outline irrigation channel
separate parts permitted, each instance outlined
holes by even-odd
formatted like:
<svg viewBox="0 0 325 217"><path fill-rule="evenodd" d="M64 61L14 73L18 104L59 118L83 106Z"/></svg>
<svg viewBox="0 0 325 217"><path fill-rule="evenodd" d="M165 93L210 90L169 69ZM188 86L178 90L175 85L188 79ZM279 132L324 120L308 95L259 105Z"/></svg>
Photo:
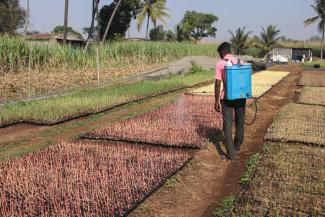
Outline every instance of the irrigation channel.
<svg viewBox="0 0 325 217"><path fill-rule="evenodd" d="M236 161L230 162L223 160L221 156L223 149L220 138L212 138L205 148L198 150L188 150L193 156L193 160L182 170L166 182L164 186L160 188L155 192L130 215L134 217L141 216L191 216L195 217L202 216L207 217L212 216L212 211L216 206L217 202L230 193L237 193L240 189L238 181L245 168L245 163L250 156L262 149L263 139L267 129L282 106L296 100L297 83L301 73L300 66L293 64L282 66L275 66L271 70L288 71L292 73L279 83L258 100L258 112L256 122L251 126L247 126L245 130L246 136L244 146ZM161 96L127 104L99 114L87 116L77 119L52 126L15 125L7 128L0 129L1 138L10 138L4 143L0 144L0 159L4 161L7 157L20 155L41 149L59 141L75 139L80 135L93 130L108 123L114 123L167 105L176 100L186 90L180 90L175 92L169 93Z"/></svg>

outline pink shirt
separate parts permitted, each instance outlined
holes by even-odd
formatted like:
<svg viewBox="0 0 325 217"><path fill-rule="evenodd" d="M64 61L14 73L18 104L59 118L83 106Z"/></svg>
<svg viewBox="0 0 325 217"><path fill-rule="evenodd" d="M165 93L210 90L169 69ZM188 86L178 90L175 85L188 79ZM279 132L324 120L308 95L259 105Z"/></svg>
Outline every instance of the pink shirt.
<svg viewBox="0 0 325 217"><path fill-rule="evenodd" d="M216 70L215 79L223 82L225 79L225 68L227 61L225 60L229 60L233 63L231 64L237 64L238 60L230 54L228 54L222 59L224 60L220 60L216 65ZM224 86L223 84L220 94L220 100L224 99L225 92L223 86ZM245 62L241 61L242 64Z"/></svg>

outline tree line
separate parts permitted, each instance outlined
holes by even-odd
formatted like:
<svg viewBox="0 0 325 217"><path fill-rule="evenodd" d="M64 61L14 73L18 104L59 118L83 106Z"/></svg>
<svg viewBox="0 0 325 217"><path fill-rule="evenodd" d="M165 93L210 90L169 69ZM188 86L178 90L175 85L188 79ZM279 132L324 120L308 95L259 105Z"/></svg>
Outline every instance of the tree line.
<svg viewBox="0 0 325 217"><path fill-rule="evenodd" d="M198 11L187 11L179 24L172 30L165 30L163 25L157 25L158 20L165 24L170 17L169 10L166 6L166 0L115 0L110 4L98 9L100 0L92 0L92 18L90 27L84 28L84 33L88 33L88 38L95 38L98 40L111 40L125 37L127 31L130 27L131 20L135 18L139 32L144 24L146 29L145 38L157 41L198 41L205 37L215 37L217 30L213 24L218 21L218 17L213 14L197 12ZM233 49L236 54L242 54L249 48L256 47L263 56L272 50L279 40L285 38L279 36L280 31L274 25L270 25L263 29L259 36L250 37L251 32L246 30L246 27L239 28L233 32L229 31L231 37L230 40ZM0 0L0 33L5 33L14 34L16 30L23 27L26 19L26 12L19 4L19 0ZM321 58L323 58L323 44L325 36L325 0L314 0L314 4L310 6L315 10L316 15L304 21L305 26L318 22L317 28L321 35ZM56 28L56 32L68 32L77 33L72 28L67 26L68 16L67 7L64 15L65 25ZM68 7L70 0L65 0L65 6ZM150 23L153 23L153 28L149 30Z"/></svg>
<svg viewBox="0 0 325 217"><path fill-rule="evenodd" d="M156 26L158 21L159 21L166 25L167 23L166 19L170 18L169 9L166 8L166 1L162 0L124 0L119 7L118 11L115 15L108 32L106 39L112 39L118 37L124 37L128 29L129 29L132 18L136 19L138 31L145 25L146 30L145 37L146 39L157 40L172 40L176 41L193 40L200 40L201 38L210 36L214 37L217 30L213 25L218 19L218 17L212 14L193 11L187 11L184 16L181 22L176 26L175 30L168 30L168 35L163 29L163 25ZM107 29L107 24L112 15L115 8L120 0L116 0L112 3L102 8L99 13L100 25L100 36L101 38L105 37L104 30ZM149 31L150 22L155 27Z"/></svg>
<svg viewBox="0 0 325 217"><path fill-rule="evenodd" d="M245 27L240 27L234 32L228 30L231 36L230 41L234 54L239 55L248 54L247 51L250 48L256 48L258 52L254 55L257 56L264 57L267 53L271 52L278 43L282 38L282 37L278 35L280 34L280 30L278 30L276 26L272 25L270 25L265 28L263 26L261 31L260 36L256 36L250 37L251 31L247 31Z"/></svg>
<svg viewBox="0 0 325 217"><path fill-rule="evenodd" d="M84 33L88 33L88 37L109 40L117 38L123 38L130 27L131 19L136 19L138 31L145 25L146 29L145 39L149 39L149 27L151 22L154 27L150 32L151 38L155 40L155 31L159 33L161 26L157 26L157 22L160 21L166 25L167 23L166 19L170 18L169 9L166 8L166 0L114 0L111 4L103 6L99 11L98 7L100 0L92 0L92 18L90 27L84 27ZM169 40L183 41L184 40L199 40L204 37L215 36L217 29L213 25L218 19L218 17L212 14L207 14L194 11L187 11L185 14L183 19L180 24L176 26L175 31L169 30L168 35ZM26 17L26 11L19 6L19 0L0 0L0 33L5 33L14 34L16 31L24 26ZM78 33L66 24L67 25L56 26L52 31L56 33L61 32ZM68 21L68 11L66 8L63 20ZM69 0L65 0L65 6L69 8ZM37 31L32 32L37 33ZM158 35L157 37L162 37Z"/></svg>

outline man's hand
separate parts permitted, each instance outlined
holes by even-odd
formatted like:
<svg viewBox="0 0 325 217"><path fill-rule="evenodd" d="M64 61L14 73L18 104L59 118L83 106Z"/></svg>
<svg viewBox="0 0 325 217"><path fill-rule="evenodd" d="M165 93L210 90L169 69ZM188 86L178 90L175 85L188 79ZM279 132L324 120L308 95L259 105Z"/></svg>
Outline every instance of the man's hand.
<svg viewBox="0 0 325 217"><path fill-rule="evenodd" d="M214 107L217 112L220 113L221 111L220 96L221 84L221 80L216 80L215 85L215 103Z"/></svg>
<svg viewBox="0 0 325 217"><path fill-rule="evenodd" d="M214 106L215 110L219 113L221 112L221 108L220 101L216 101Z"/></svg>
<svg viewBox="0 0 325 217"><path fill-rule="evenodd" d="M246 100L246 104L251 105L256 101L252 98L250 98Z"/></svg>

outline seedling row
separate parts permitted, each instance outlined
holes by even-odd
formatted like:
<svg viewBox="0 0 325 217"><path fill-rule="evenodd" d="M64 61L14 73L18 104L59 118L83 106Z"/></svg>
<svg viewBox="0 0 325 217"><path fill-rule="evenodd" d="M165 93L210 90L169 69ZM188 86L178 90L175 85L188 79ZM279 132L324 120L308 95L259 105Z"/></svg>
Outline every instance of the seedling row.
<svg viewBox="0 0 325 217"><path fill-rule="evenodd" d="M317 106L297 104L288 104L282 108L277 117L268 130L265 139L273 141L281 141L296 142L312 144L321 145L325 145L325 121L324 123L325 115L325 107L321 106Z"/></svg>
<svg viewBox="0 0 325 217"><path fill-rule="evenodd" d="M125 216L168 178L181 168L190 160L190 156L185 152L174 149L124 144L120 143L116 144L84 141L75 143L71 142L64 142L39 152L22 157L9 160L0 164L0 195L1 201L0 216Z"/></svg>
<svg viewBox="0 0 325 217"><path fill-rule="evenodd" d="M302 86L317 87L325 87L325 79L324 72L318 72L306 71L304 72L303 72L300 80L298 83L298 85Z"/></svg>
<svg viewBox="0 0 325 217"><path fill-rule="evenodd" d="M307 87L307 86L303 88L299 98L298 102L302 104L316 105L320 105L325 106L325 87Z"/></svg>
<svg viewBox="0 0 325 217"><path fill-rule="evenodd" d="M297 143L293 144L277 143L272 143L267 146L267 150L264 154L263 161L259 166L253 179L250 184L249 190L240 195L234 210L235 216L321 216L325 215L325 184L325 153L323 148L302 145Z"/></svg>
<svg viewBox="0 0 325 217"><path fill-rule="evenodd" d="M207 140L217 133L217 130L222 128L222 118L220 113L215 112L214 107L214 97L202 97L184 96L171 105L161 108L134 118L123 121L117 123L104 126L84 135L84 138L95 139L101 139L123 141L147 143L149 144L180 147L187 147L202 148Z"/></svg>

